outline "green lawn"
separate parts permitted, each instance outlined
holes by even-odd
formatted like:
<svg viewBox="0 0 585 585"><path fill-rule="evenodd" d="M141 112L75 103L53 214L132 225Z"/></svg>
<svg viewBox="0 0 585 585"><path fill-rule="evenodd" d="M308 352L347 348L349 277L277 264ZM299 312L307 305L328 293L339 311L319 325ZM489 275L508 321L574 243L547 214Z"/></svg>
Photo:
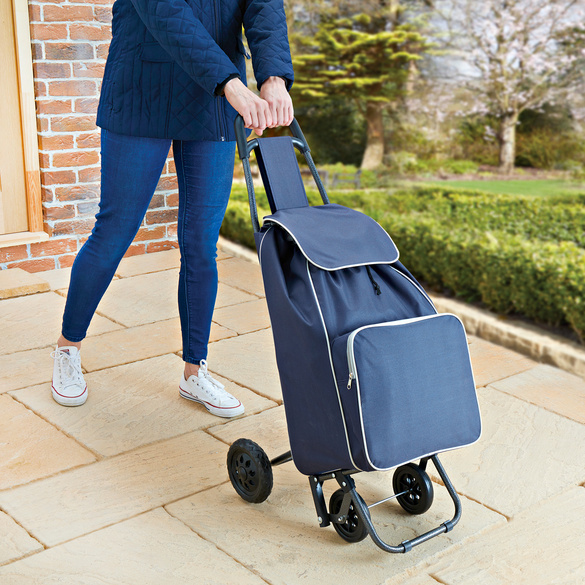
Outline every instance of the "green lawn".
<svg viewBox="0 0 585 585"><path fill-rule="evenodd" d="M583 193L585 192L585 184L580 184L573 182L556 179L548 179L546 180L447 180L431 180L427 182L430 184L438 184L460 189L480 190L489 192L515 195L518 194L522 195L543 196Z"/></svg>

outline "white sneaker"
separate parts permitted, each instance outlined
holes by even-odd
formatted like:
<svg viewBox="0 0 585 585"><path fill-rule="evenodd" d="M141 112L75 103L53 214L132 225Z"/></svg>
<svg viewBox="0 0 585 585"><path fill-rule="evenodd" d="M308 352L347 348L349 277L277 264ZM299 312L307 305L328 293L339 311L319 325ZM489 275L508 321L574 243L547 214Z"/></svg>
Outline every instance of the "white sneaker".
<svg viewBox="0 0 585 585"><path fill-rule="evenodd" d="M238 416L244 413L244 407L239 400L227 392L222 384L216 380L208 373L206 360L201 360L200 366L197 375L192 375L185 379L184 372L179 386L180 390L180 395L184 398L203 404L208 411L217 416L228 418Z"/></svg>
<svg viewBox="0 0 585 585"><path fill-rule="evenodd" d="M55 349L51 354L54 359L54 365L52 385L52 395L55 401L61 405L66 406L78 406L85 403L88 396L88 392L81 368L80 350L74 346L62 346Z"/></svg>

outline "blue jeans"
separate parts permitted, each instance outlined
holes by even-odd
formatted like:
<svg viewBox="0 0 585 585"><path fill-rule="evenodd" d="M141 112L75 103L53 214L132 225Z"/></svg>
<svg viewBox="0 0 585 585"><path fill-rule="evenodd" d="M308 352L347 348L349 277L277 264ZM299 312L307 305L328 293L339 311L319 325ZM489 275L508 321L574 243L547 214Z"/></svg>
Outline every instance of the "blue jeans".
<svg viewBox="0 0 585 585"><path fill-rule="evenodd" d="M119 264L138 231L154 192L171 146L171 140L120 135L101 129L101 196L95 225L88 239L79 251L72 267L70 283L63 317L62 334L68 341L77 342L84 338L93 315ZM181 256L178 292L179 313L181 323L184 361L196 364L207 357L207 347L218 283L216 260L216 244L231 190L235 149L235 142L174 141L172 143L179 187L178 240Z"/></svg>

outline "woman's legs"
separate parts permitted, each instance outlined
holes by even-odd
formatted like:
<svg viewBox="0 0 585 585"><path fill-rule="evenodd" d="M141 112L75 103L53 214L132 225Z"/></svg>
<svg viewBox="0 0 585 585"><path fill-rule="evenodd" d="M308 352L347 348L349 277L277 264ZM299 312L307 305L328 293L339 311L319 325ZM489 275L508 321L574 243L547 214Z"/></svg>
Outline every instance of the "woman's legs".
<svg viewBox="0 0 585 585"><path fill-rule="evenodd" d="M79 342L84 338L93 315L114 274L119 263L136 235L154 192L170 148L171 140L127 136L101 130L101 196L95 225L88 239L78 253L73 264L63 320L61 341Z"/></svg>
<svg viewBox="0 0 585 585"><path fill-rule="evenodd" d="M183 340L183 355L186 376L196 372L198 363L207 357L207 347L213 311L217 293L217 281L216 248L219 232L231 191L235 150L235 142L177 141L173 141L173 151L177 172L179 191L178 240L181 253L181 264L179 276L178 298Z"/></svg>

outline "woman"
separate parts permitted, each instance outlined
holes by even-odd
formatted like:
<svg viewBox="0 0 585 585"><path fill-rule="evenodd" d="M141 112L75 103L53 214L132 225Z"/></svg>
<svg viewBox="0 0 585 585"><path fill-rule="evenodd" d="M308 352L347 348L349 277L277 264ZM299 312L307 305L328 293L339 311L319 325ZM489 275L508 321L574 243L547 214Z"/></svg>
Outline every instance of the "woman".
<svg viewBox="0 0 585 585"><path fill-rule="evenodd" d="M245 407L208 373L206 360L208 339L217 290L216 244L231 189L235 148L234 119L239 111L247 126L261 135L265 128L291 124L294 112L288 92L294 80L282 0L116 0L113 9L112 38L104 75L96 122L101 129L101 198L94 228L74 261L63 319L62 332L54 352L52 396L61 406L79 406L87 400L88 390L81 370L80 345L99 302L112 279L118 265L135 236L145 214L172 144L179 186L178 241L181 254L178 296L185 366L180 386L180 396L203 404L210 413L227 418L242 414ZM243 24L249 44L260 97L247 89L245 69L246 52L241 37Z"/></svg>

